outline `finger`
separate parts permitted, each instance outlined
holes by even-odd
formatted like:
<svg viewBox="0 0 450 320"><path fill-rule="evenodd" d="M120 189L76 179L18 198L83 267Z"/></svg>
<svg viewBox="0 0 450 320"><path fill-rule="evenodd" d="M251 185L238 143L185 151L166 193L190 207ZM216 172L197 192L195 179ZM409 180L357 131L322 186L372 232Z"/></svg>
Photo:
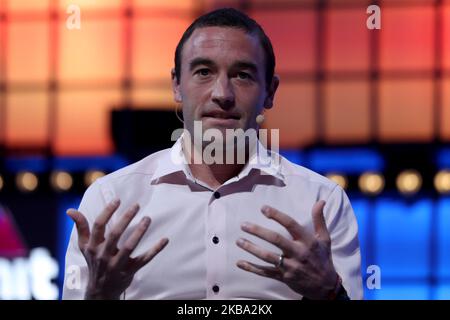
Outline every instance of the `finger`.
<svg viewBox="0 0 450 320"><path fill-rule="evenodd" d="M88 242L90 237L89 223L82 213L74 209L69 209L68 211L67 209L67 214L74 222L77 230L78 238L78 244L80 248L80 249L84 249Z"/></svg>
<svg viewBox="0 0 450 320"><path fill-rule="evenodd" d="M276 221L285 227L292 236L294 240L302 240L307 243L313 240L313 236L303 227L299 224L292 218L288 215L272 207L264 205L261 210L264 215L268 218Z"/></svg>
<svg viewBox="0 0 450 320"><path fill-rule="evenodd" d="M281 249L285 254L286 256L290 256L294 253L294 249L291 241L285 238L285 237L278 233L268 229L255 224L253 224L246 222L241 226L242 230L269 242Z"/></svg>
<svg viewBox="0 0 450 320"><path fill-rule="evenodd" d="M149 262L160 252L165 248L169 241L169 239L167 238L163 238L152 248L146 253L142 255L135 258L131 268L132 268L133 272L135 272L142 268L144 266Z"/></svg>
<svg viewBox="0 0 450 320"><path fill-rule="evenodd" d="M117 247L117 244L123 233L126 229L131 221L136 215L140 208L138 204L136 204L129 208L119 221L112 229L110 233L108 234L103 254L108 255L112 255Z"/></svg>
<svg viewBox="0 0 450 320"><path fill-rule="evenodd" d="M148 217L144 217L140 222L134 231L126 241L123 247L119 251L117 257L117 266L120 267L124 265L128 260L131 254L134 250L140 241L147 230L152 220Z"/></svg>
<svg viewBox="0 0 450 320"><path fill-rule="evenodd" d="M312 218L316 237L322 240L329 240L330 238L323 212L323 209L326 203L322 200L316 202L312 210Z"/></svg>
<svg viewBox="0 0 450 320"><path fill-rule="evenodd" d="M250 241L242 238L237 240L236 244L241 248L246 251L268 263L275 265L278 263L279 257L280 255L261 248Z"/></svg>
<svg viewBox="0 0 450 320"><path fill-rule="evenodd" d="M247 261L240 260L235 264L241 269L250 272L254 273L261 276L279 280L281 281L282 277L282 271L279 269L274 267L270 267L258 265Z"/></svg>
<svg viewBox="0 0 450 320"><path fill-rule="evenodd" d="M116 199L111 202L107 205L103 211L96 219L93 226L89 245L94 247L98 245L104 241L104 237L105 227L107 223L110 219L114 212L116 211L120 204L120 200Z"/></svg>

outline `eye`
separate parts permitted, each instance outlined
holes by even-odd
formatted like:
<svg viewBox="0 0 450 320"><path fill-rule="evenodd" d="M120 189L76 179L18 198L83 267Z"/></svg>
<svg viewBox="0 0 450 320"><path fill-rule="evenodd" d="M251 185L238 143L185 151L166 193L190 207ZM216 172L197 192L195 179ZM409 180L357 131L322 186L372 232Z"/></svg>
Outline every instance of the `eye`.
<svg viewBox="0 0 450 320"><path fill-rule="evenodd" d="M205 77L209 75L210 75L210 70L205 68L201 69L200 69L196 71L196 74L198 74L203 77Z"/></svg>
<svg viewBox="0 0 450 320"><path fill-rule="evenodd" d="M239 79L246 80L252 79L252 77L250 76L251 75L245 72L238 72L238 74L237 75Z"/></svg>

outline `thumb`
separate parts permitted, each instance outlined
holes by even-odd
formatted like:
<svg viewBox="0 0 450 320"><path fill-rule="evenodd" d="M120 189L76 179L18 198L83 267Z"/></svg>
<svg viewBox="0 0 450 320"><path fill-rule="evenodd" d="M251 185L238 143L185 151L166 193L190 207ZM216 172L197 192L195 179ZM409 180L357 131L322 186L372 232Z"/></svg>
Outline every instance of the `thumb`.
<svg viewBox="0 0 450 320"><path fill-rule="evenodd" d="M323 212L324 207L326 203L325 201L321 200L317 202L316 202L312 210L312 218L316 237L322 240L330 240L329 232L328 231L325 220Z"/></svg>
<svg viewBox="0 0 450 320"><path fill-rule="evenodd" d="M89 223L83 214L77 210L71 208L66 211L66 213L74 222L77 230L78 238L78 242L80 249L84 247L87 243L90 237Z"/></svg>

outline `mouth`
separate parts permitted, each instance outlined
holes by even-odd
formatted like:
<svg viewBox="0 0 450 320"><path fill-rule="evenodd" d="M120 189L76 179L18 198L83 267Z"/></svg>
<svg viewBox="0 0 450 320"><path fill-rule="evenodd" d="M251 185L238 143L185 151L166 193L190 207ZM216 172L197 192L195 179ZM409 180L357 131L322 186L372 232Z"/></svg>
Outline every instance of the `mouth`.
<svg viewBox="0 0 450 320"><path fill-rule="evenodd" d="M233 113L221 111L212 111L210 112L204 113L202 116L202 118L210 118L218 120L239 120L241 116L236 113Z"/></svg>

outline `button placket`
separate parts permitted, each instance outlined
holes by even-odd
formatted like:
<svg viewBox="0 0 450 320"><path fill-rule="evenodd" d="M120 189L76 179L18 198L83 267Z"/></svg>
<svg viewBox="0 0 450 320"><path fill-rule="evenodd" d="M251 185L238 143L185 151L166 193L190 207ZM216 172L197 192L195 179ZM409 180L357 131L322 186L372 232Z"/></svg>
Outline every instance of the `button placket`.
<svg viewBox="0 0 450 320"><path fill-rule="evenodd" d="M224 236L225 232L226 214L225 207L221 201L213 200L208 207L207 222L206 224L208 237L206 247L206 270L207 298L216 299L221 299L223 292L224 280L226 275L225 271L226 261L226 249Z"/></svg>

